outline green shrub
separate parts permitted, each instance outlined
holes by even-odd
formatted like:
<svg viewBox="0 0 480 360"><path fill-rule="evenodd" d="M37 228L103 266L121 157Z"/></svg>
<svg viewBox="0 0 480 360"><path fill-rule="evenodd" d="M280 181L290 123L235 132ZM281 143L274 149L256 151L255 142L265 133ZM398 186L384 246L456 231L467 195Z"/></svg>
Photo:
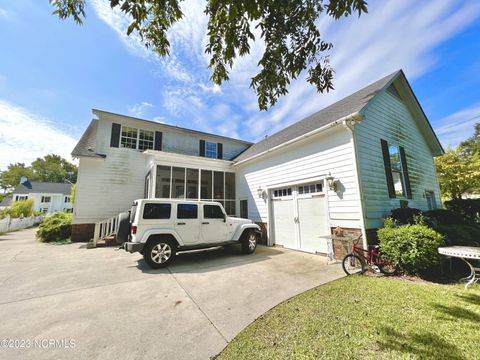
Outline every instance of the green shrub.
<svg viewBox="0 0 480 360"><path fill-rule="evenodd" d="M394 263L398 264L401 270L406 273L416 275L420 275L437 265L440 264L441 258L438 252L438 247L443 245L444 241L443 236L434 230L426 226L420 225L406 225L397 227L383 228L378 230L378 236L383 254Z"/></svg>
<svg viewBox="0 0 480 360"><path fill-rule="evenodd" d="M72 228L71 224L72 218L72 214L62 212L58 212L51 215L43 219L38 228L37 233L37 237L40 241L45 242L64 240L70 238Z"/></svg>
<svg viewBox="0 0 480 360"><path fill-rule="evenodd" d="M412 208L398 208L396 209L392 209L391 212L391 216L395 221L397 223L401 225L410 224L414 224L415 222L415 217L422 213L422 211L418 209Z"/></svg>
<svg viewBox="0 0 480 360"><path fill-rule="evenodd" d="M447 209L459 214L460 214L471 222L475 222L480 223L480 199L453 199L455 200L445 201L445 205Z"/></svg>
<svg viewBox="0 0 480 360"><path fill-rule="evenodd" d="M473 246L480 246L480 227L478 226L466 224L451 224L447 225L441 224L436 227L436 230L445 237L445 243L450 246L454 245Z"/></svg>
<svg viewBox="0 0 480 360"><path fill-rule="evenodd" d="M27 199L29 200L25 200L17 201L13 202L12 205L5 209L5 213L9 215L13 218L27 217L32 216L33 212L33 200L31 199Z"/></svg>

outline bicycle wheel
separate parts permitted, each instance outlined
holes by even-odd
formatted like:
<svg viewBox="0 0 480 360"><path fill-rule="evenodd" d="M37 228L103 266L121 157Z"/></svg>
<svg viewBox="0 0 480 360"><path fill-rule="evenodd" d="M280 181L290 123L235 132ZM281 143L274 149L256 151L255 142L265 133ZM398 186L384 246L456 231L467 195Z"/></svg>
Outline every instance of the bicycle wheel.
<svg viewBox="0 0 480 360"><path fill-rule="evenodd" d="M359 274L363 274L365 270L365 266L363 261L359 256L352 254L348 254L343 260L342 265L343 269L347 275Z"/></svg>
<svg viewBox="0 0 480 360"><path fill-rule="evenodd" d="M393 275L397 272L398 266L392 262L386 259L381 258L383 259L379 260L382 262L376 264L381 272L382 273L385 275L389 276Z"/></svg>

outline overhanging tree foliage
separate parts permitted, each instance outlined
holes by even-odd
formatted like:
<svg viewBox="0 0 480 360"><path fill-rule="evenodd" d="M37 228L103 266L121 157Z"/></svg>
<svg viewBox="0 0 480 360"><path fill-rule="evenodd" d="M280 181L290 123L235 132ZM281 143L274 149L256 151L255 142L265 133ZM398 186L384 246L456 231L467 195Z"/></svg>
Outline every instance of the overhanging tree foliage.
<svg viewBox="0 0 480 360"><path fill-rule="evenodd" d="M259 72L251 80L251 86L257 95L260 109L265 110L276 103L279 97L288 93L287 88L291 81L299 76L304 69L308 71L307 81L316 87L319 92L327 92L333 88L333 71L329 62L328 51L333 47L330 42L323 40L317 25L319 18L322 14L337 19L356 13L360 15L367 12L367 0L290 0L286 1L270 0L209 0L204 11L208 17L208 42L205 50L210 56L211 80L218 85L229 79L229 71L232 67L235 59L250 53L250 42L256 40L252 30L259 27L265 49L259 64ZM167 34L168 30L183 17L180 4L182 0L110 0L111 7L119 9L132 19L127 31L128 36L135 31L140 35L146 47L152 49L161 56L168 56L170 47ZM61 19L72 17L78 24L82 24L85 13L85 0L48 0L55 8L54 14Z"/></svg>

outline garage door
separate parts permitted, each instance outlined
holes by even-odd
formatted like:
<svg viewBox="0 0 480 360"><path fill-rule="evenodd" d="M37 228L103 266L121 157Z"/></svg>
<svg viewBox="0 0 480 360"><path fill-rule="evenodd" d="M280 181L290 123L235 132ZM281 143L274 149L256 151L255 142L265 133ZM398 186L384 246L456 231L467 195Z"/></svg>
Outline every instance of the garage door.
<svg viewBox="0 0 480 360"><path fill-rule="evenodd" d="M273 213L275 237L275 243L284 247L296 249L297 247L297 243L295 235L294 210L292 198L277 198L273 200Z"/></svg>
<svg viewBox="0 0 480 360"><path fill-rule="evenodd" d="M328 253L326 236L330 235L327 213L326 197L324 196L322 183L314 183L272 190L272 206L273 228L275 243L291 249L297 249L308 252L313 252Z"/></svg>

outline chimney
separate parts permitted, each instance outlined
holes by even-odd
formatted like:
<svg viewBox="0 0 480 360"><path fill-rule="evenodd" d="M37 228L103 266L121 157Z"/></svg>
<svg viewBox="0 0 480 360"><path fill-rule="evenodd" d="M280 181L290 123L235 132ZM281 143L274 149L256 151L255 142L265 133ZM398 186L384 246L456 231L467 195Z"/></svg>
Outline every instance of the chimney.
<svg viewBox="0 0 480 360"><path fill-rule="evenodd" d="M28 178L26 176L22 176L20 180L20 184L24 184L24 183L28 182Z"/></svg>

